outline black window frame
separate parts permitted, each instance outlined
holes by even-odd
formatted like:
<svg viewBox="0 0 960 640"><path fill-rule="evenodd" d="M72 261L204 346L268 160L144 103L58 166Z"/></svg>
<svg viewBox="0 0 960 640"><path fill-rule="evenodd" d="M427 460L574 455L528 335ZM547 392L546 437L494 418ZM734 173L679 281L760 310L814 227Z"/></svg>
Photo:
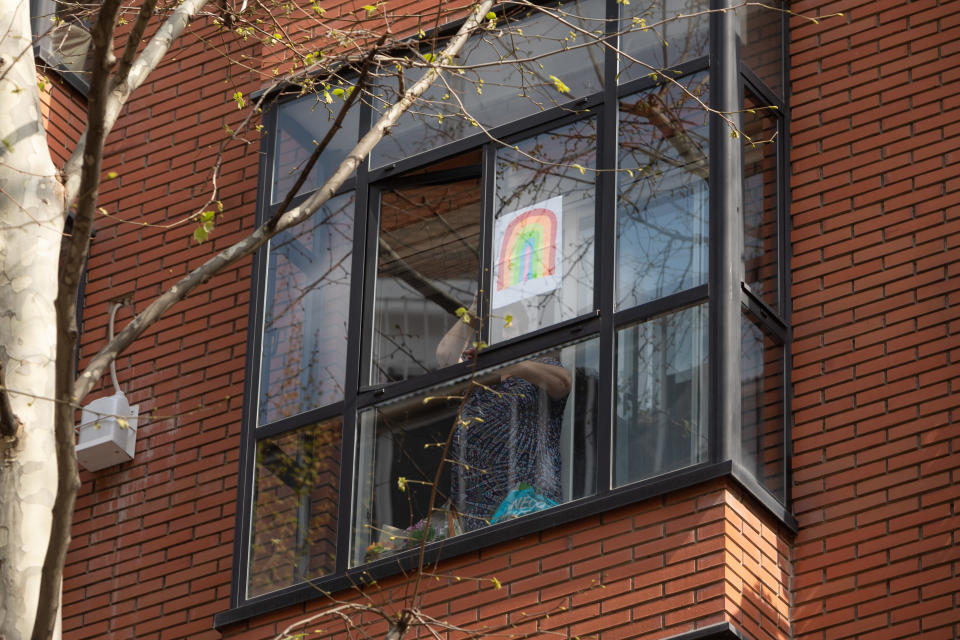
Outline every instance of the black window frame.
<svg viewBox="0 0 960 640"><path fill-rule="evenodd" d="M710 13L709 54L677 66L681 78L704 70L709 73L711 106L738 119L745 89L776 108L777 142L778 310L774 310L744 284L741 260L743 184L743 141L732 137L721 115L710 115L710 166L708 282L622 311L615 309L616 179L614 172L598 171L596 180L595 277L595 311L490 348L479 357L480 367L492 366L541 349L559 346L591 334L600 337L600 383L595 494L505 523L445 540L442 545L428 545L428 560L450 557L721 477L732 477L789 530L798 529L790 510L790 341L788 132L787 17L780 13L782 97L765 85L740 59L737 18L731 11ZM415 567L415 558L408 552L350 569L349 565L357 430L361 409L449 380L467 370L459 364L389 385L364 385L361 366L347 366L344 400L263 426L257 426L260 351L268 248L263 248L254 256L241 450L230 610L216 615L215 624L220 626L315 598L322 592L333 592ZM704 462L614 489L612 481L612 444L614 426L615 340L617 328L708 301L708 459ZM341 415L343 428L336 572L248 599L246 595L257 441ZM741 316L747 312L783 345L783 503L755 479L743 463L739 447L740 349ZM493 144L480 133L371 171L365 161L337 193L354 191L356 211L351 272L349 337L346 354L348 363L359 363L370 350L362 339L370 324L368 280L376 270L376 217L371 202L375 191L407 172L479 147L487 170L493 162ZM595 94L491 129L498 139L524 137L582 117L597 117L597 167L615 167L617 160L616 130L619 98L659 85L658 79L643 77L618 85L615 50L606 49L604 87ZM256 211L259 224L278 206L271 203L273 158L268 135L261 143ZM267 110L263 125L268 132L277 130L278 108ZM369 128L373 116L365 104L359 117L361 134ZM606 0L607 16L617 15L621 4L616 0ZM710 0L711 10L725 8L725 0ZM491 216L489 202L484 205L484 220ZM571 116L570 105L583 112ZM291 204L307 199L302 193Z"/></svg>

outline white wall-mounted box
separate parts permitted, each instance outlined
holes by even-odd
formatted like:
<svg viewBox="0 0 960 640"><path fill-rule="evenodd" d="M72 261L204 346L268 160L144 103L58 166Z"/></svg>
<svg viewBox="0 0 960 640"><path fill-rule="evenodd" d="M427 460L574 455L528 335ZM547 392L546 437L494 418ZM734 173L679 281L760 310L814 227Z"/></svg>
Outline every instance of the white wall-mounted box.
<svg viewBox="0 0 960 640"><path fill-rule="evenodd" d="M137 429L138 405L130 406L122 392L95 400L82 409L81 423L78 429L77 456L79 464L89 471L96 471L132 460L134 456Z"/></svg>

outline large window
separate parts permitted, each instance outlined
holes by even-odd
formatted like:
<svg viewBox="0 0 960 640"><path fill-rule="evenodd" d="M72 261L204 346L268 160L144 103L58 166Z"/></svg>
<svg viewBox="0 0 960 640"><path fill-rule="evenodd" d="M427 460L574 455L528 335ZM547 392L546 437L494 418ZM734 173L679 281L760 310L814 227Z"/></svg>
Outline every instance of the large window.
<svg viewBox="0 0 960 640"><path fill-rule="evenodd" d="M786 295L782 59L776 57L785 22L776 11L709 12L705 2L667 0L626 4L583 0L562 4L563 20L539 11L498 16L500 35L485 31L472 37L460 58L467 69L417 102L368 161L310 221L273 239L257 258L248 386L234 605L349 585L351 580L395 571L421 547L446 556L730 472L774 512L787 520L788 326ZM328 131L337 105L302 97L278 103L268 114L260 218L277 210L314 146ZM369 94L346 120L293 204L321 185L400 86L394 72L377 78ZM736 37L748 55L740 62L730 56Z"/></svg>

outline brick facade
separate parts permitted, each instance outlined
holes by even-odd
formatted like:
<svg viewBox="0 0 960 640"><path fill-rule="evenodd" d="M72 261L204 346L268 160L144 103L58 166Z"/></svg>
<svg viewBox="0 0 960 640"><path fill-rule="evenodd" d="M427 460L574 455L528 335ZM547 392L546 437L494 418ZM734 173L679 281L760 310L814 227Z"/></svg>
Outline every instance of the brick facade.
<svg viewBox="0 0 960 640"><path fill-rule="evenodd" d="M424 584L424 613L455 624L519 634L554 630L566 636L659 639L726 621L751 639L960 638L960 449L956 371L960 268L960 16L952 5L929 0L898 5L850 0L843 2L793 2L792 10L809 16L841 10L847 15L813 24L798 17L791 20L793 356L793 509L800 531L790 532L731 480L716 480L445 561ZM64 584L64 638L263 639L329 604L323 598L215 630L212 617L229 606L251 266L248 260L218 276L176 307L117 360L118 378L142 416L134 462L92 474L83 472ZM230 96L260 88L263 79L253 72L226 76L223 49L237 55L256 50L199 19L171 51L165 64L127 106L108 142L104 170L120 174L105 184L88 269L81 358L89 358L106 339L108 303L124 298L138 311L191 268L251 230L255 206L260 143L228 145L219 185L225 212L209 244L191 243L192 223L171 225L203 207L209 193L209 171L225 131L243 118ZM51 145L58 160L82 121L79 97L57 82L49 89ZM394 577L364 591L375 602L398 603L408 581ZM345 638L344 627L325 622L326 636ZM337 597L362 602L360 593L350 589ZM131 317L129 305L118 313L119 326Z"/></svg>
<svg viewBox="0 0 960 640"><path fill-rule="evenodd" d="M842 2L818 9L822 12L840 9L848 14L841 26L824 29L794 21L792 37L792 168L794 372L794 512L801 526L794 543L793 630L797 638L892 637L956 638L960 633L960 438L957 387L960 200L958 170L960 139L960 16L944 2L898 3ZM793 4L798 12L816 11L819 2Z"/></svg>

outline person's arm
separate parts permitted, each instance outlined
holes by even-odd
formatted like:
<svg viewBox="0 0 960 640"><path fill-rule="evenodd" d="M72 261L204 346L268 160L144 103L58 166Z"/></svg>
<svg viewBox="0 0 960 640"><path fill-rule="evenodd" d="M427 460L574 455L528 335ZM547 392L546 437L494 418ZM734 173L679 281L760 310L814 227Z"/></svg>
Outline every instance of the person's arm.
<svg viewBox="0 0 960 640"><path fill-rule="evenodd" d="M501 380L511 376L521 378L545 390L553 400L561 400L569 394L572 387L572 376L564 367L535 360L527 360L509 366L499 371Z"/></svg>

